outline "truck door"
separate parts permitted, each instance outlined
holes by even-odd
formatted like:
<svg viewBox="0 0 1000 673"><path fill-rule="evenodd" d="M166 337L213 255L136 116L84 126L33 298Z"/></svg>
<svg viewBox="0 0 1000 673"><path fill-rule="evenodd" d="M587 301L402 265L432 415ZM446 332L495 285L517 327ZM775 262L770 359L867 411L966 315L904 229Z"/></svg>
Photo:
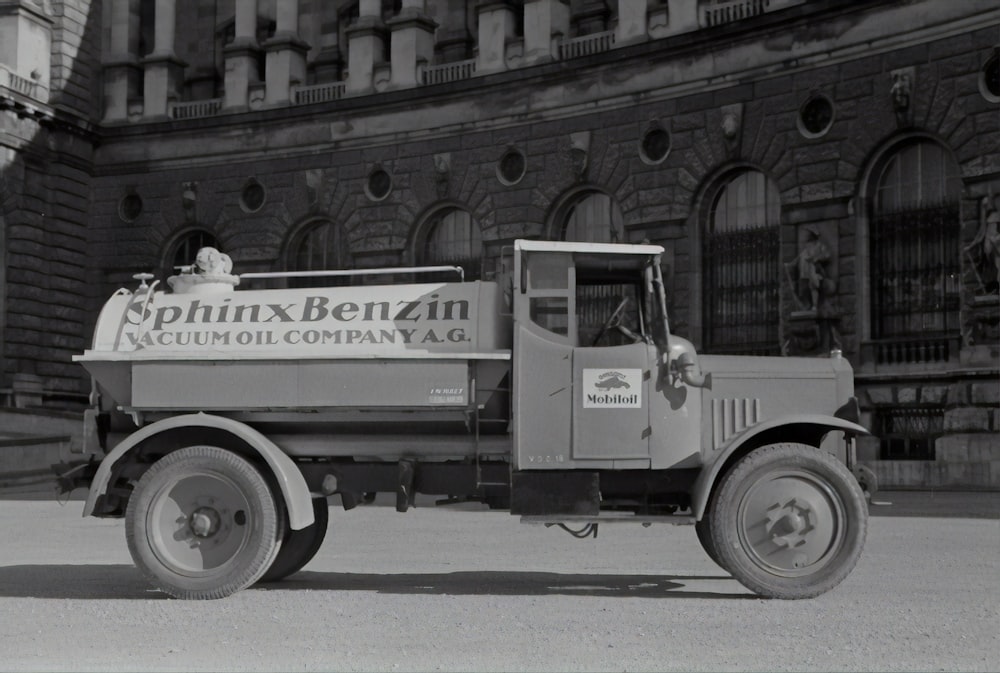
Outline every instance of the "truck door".
<svg viewBox="0 0 1000 673"><path fill-rule="evenodd" d="M549 249L519 250L515 262L514 409L515 469L634 468L649 467L649 402L651 363L655 363L655 348L643 340L641 256L590 253L586 244L548 244Z"/></svg>

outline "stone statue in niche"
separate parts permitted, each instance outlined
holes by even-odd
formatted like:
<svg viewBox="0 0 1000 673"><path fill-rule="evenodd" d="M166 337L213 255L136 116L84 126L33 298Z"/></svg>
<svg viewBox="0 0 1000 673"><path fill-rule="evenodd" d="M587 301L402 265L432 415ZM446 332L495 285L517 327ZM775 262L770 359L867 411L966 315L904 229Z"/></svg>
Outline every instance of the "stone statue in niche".
<svg viewBox="0 0 1000 673"><path fill-rule="evenodd" d="M197 219L196 207L197 207L197 182L186 182L181 186L183 187L182 196L182 205L186 224L191 224L196 223Z"/></svg>
<svg viewBox="0 0 1000 673"><path fill-rule="evenodd" d="M830 250L823 241L816 227L809 225L805 227L807 239L796 257L790 262L786 263L786 272L793 267L798 275L792 285L797 302L801 310L820 312L824 309L836 287L830 276L827 266L831 258Z"/></svg>
<svg viewBox="0 0 1000 673"><path fill-rule="evenodd" d="M897 125L901 127L910 125L910 119L912 84L912 75L909 69L895 71L892 74L892 85L890 91L890 95L894 112L896 117Z"/></svg>
<svg viewBox="0 0 1000 673"><path fill-rule="evenodd" d="M1000 196L993 200L992 195L981 198L980 207L979 228L973 240L964 250L968 255L982 295L987 295L1000 292Z"/></svg>
<svg viewBox="0 0 1000 673"><path fill-rule="evenodd" d="M805 236L797 256L784 265L785 271L797 309L789 315L785 330L786 339L782 349L786 355L821 355L842 347L842 341L837 328L839 317L832 301L836 290L835 274L830 268L834 256L822 237L818 228L808 224L803 229Z"/></svg>
<svg viewBox="0 0 1000 673"><path fill-rule="evenodd" d="M569 153L573 171L577 180L582 180L586 177L589 166L589 160L591 136L590 131L570 133L570 142Z"/></svg>
<svg viewBox="0 0 1000 673"><path fill-rule="evenodd" d="M443 198L447 196L450 184L451 170L451 153L440 153L434 155L433 159L435 172L435 182L439 198Z"/></svg>

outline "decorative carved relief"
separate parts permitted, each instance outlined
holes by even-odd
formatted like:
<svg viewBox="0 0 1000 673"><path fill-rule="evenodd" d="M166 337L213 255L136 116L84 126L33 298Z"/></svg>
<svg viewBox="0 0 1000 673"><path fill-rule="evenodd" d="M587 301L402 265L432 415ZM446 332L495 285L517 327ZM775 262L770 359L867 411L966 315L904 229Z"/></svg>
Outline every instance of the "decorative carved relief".
<svg viewBox="0 0 1000 673"><path fill-rule="evenodd" d="M727 150L732 157L738 154L738 149L741 143L743 120L743 103L735 103L721 107L721 117L720 128L726 144Z"/></svg>
<svg viewBox="0 0 1000 673"><path fill-rule="evenodd" d="M438 198L444 198L448 193L450 184L451 166L451 153L438 153L433 156L435 172L435 183L437 188Z"/></svg>
<svg viewBox="0 0 1000 673"><path fill-rule="evenodd" d="M895 70L890 73L892 81L890 96L898 127L902 128L912 125L912 93L915 82L915 69L911 67Z"/></svg>
<svg viewBox="0 0 1000 673"><path fill-rule="evenodd" d="M185 222L188 224L193 224L197 223L197 182L183 182L182 200L182 204Z"/></svg>
<svg viewBox="0 0 1000 673"><path fill-rule="evenodd" d="M842 341L837 326L840 319L834 303L837 290L836 275L832 268L835 255L825 241L818 226L808 225L801 228L804 237L800 240L799 251L795 258L784 264L785 273L796 307L787 321L784 350L787 355L812 355L829 353L832 349L842 349Z"/></svg>
<svg viewBox="0 0 1000 673"><path fill-rule="evenodd" d="M799 311L821 314L830 313L832 309L830 301L836 294L836 282L829 267L833 256L816 225L808 225L803 228L806 239L801 244L797 256L785 264L786 277L788 280Z"/></svg>
<svg viewBox="0 0 1000 673"><path fill-rule="evenodd" d="M574 174L579 181L586 177L589 163L591 133L587 131L570 134L570 153Z"/></svg>
<svg viewBox="0 0 1000 673"><path fill-rule="evenodd" d="M964 248L977 282L977 296L1000 294L1000 197L993 198L991 195L981 198L979 210L979 228L972 242Z"/></svg>

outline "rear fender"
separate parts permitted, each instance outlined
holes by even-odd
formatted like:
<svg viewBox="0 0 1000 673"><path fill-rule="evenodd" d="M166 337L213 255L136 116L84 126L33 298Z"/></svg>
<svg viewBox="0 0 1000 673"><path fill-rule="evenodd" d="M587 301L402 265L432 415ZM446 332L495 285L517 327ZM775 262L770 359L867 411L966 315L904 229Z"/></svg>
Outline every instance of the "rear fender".
<svg viewBox="0 0 1000 673"><path fill-rule="evenodd" d="M285 453L266 437L256 430L240 422L219 416L198 413L173 417L155 422L136 431L115 447L102 461L92 482L82 516L94 515L97 499L106 493L117 465L153 437L179 428L209 428L222 430L241 440L265 462L278 485L288 513L290 527L294 530L306 528L314 522L313 506L309 489L302 474L296 465Z"/></svg>
<svg viewBox="0 0 1000 673"><path fill-rule="evenodd" d="M753 426L733 437L720 451L712 464L706 467L698 476L693 486L691 503L692 513L696 520L700 520L705 512L709 498L716 482L726 468L754 448L779 441L803 441L803 438L810 438L809 442L818 447L823 436L832 431L842 431L851 435L865 435L870 434L868 430L859 424L832 416L818 415L798 415L791 417L782 417L769 420ZM787 430L786 438L782 439L781 430Z"/></svg>

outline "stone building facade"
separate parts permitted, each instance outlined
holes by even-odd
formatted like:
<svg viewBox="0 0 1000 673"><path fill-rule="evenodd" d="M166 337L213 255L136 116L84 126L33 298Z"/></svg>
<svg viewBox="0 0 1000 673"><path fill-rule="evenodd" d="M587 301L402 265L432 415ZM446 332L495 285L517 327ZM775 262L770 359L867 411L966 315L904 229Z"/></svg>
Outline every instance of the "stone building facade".
<svg viewBox="0 0 1000 673"><path fill-rule="evenodd" d="M860 448L886 486L1000 488L1000 355L997 221L1000 204L1000 8L991 0L944 3L933 0L527 0L521 1L117 0L71 2L0 0L0 241L7 256L0 272L2 389L40 388L45 404L65 403L88 387L68 358L81 350L103 299L139 271L167 274L207 243L231 255L237 272L460 262L472 277L491 277L503 264L503 249L520 237L663 244L673 329L707 352L822 355L837 347L854 364L864 420L877 433Z"/></svg>

